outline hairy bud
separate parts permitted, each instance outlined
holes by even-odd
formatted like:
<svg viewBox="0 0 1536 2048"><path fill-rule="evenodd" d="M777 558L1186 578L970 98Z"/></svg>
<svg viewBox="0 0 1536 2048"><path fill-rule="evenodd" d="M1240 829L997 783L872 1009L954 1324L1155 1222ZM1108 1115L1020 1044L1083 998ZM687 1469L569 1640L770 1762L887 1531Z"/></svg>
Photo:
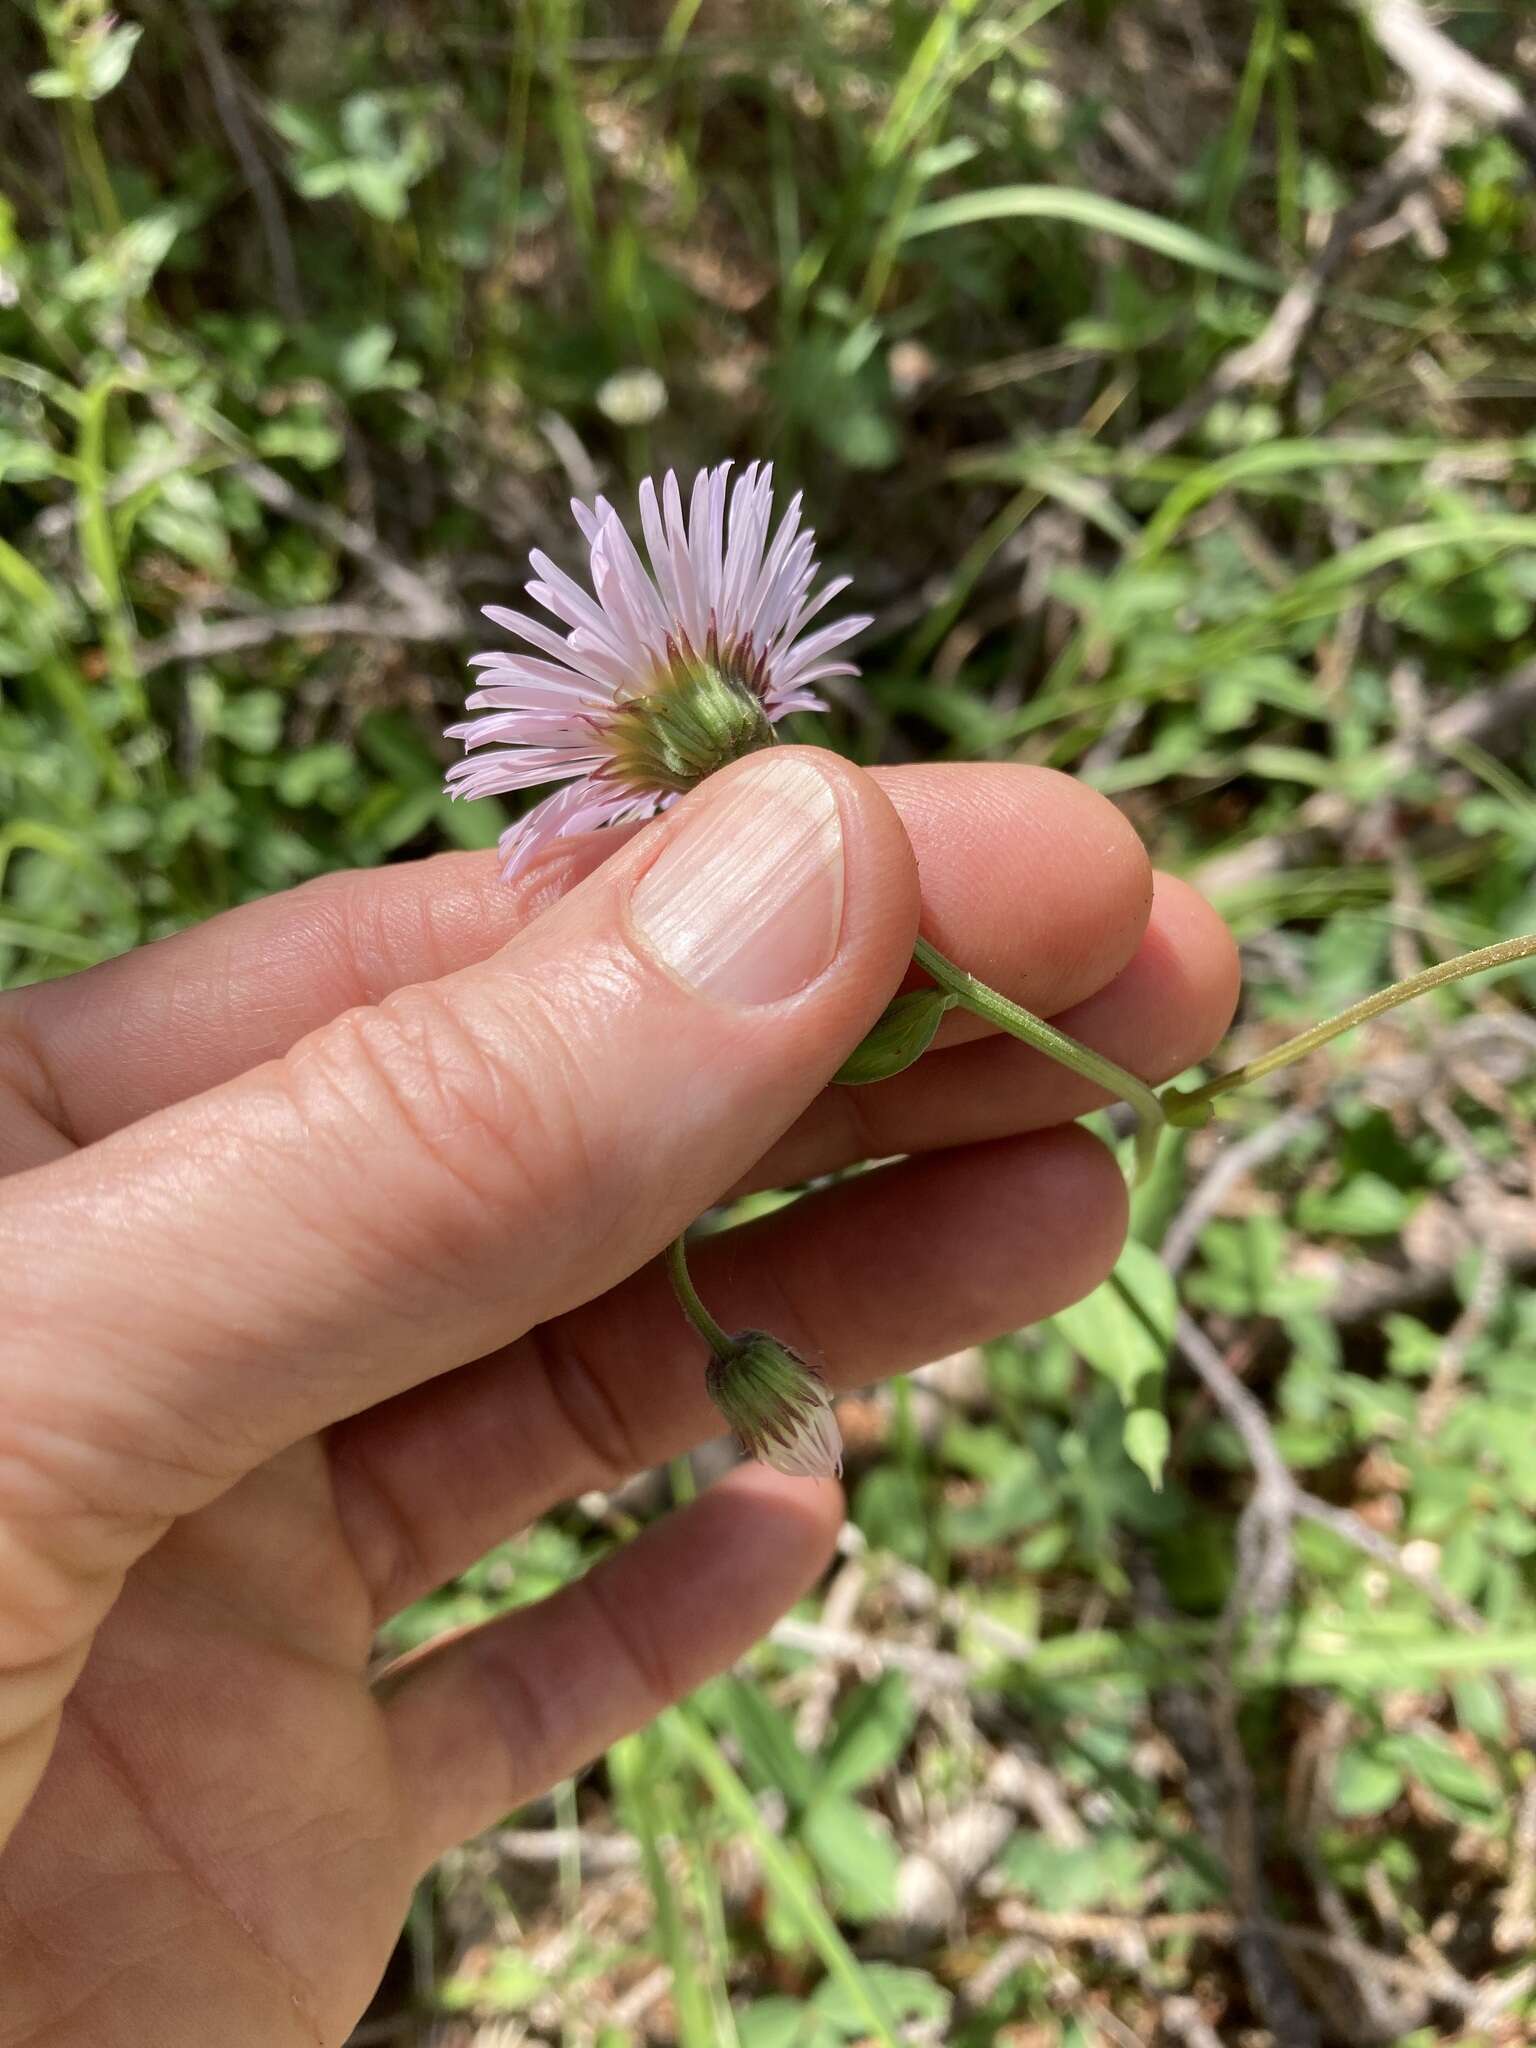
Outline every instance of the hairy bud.
<svg viewBox="0 0 1536 2048"><path fill-rule="evenodd" d="M820 1376L784 1344L764 1331L743 1331L730 1338L728 1352L716 1356L706 1372L707 1390L735 1433L745 1453L790 1476L838 1476L842 1463L842 1445L830 1395Z"/></svg>

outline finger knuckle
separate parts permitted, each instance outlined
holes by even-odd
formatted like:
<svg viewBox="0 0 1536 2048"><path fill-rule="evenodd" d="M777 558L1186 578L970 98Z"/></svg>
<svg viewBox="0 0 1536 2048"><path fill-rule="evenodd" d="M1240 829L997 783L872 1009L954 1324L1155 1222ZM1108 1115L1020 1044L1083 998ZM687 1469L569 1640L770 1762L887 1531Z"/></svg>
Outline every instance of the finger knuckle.
<svg viewBox="0 0 1536 2048"><path fill-rule="evenodd" d="M688 1675L679 1668L667 1631L638 1625L633 1604L621 1598L619 1577L598 1566L574 1584L573 1593L586 1604L608 1655L605 1661L611 1672L629 1679L615 1687L621 1699L627 1691L634 1702L633 1722L648 1719L690 1689Z"/></svg>
<svg viewBox="0 0 1536 2048"><path fill-rule="evenodd" d="M478 1240L488 1226L505 1229L517 1217L570 1198L585 1157L579 1099L556 1036L544 1027L536 1006L508 1005L493 1016L466 1017L447 992L424 983L347 1014L288 1059L289 1073L307 1128L322 1131L329 1154L343 1172L352 1167L376 1190L380 1160L387 1157L390 1184L400 1195L385 1223L398 1221L451 1255L454 1242Z"/></svg>
<svg viewBox="0 0 1536 2048"><path fill-rule="evenodd" d="M542 1325L529 1333L528 1346L558 1421L577 1451L574 1466L585 1474L584 1485L611 1488L622 1483L648 1462L625 1408L611 1390L600 1366L592 1362L558 1322Z"/></svg>

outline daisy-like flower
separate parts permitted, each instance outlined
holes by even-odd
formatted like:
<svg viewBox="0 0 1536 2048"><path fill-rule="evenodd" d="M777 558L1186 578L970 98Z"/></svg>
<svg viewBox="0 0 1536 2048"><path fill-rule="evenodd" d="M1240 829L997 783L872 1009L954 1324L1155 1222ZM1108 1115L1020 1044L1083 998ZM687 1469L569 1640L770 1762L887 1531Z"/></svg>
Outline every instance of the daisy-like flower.
<svg viewBox="0 0 1536 2048"><path fill-rule="evenodd" d="M509 880L549 841L590 829L649 818L723 765L774 742L774 727L789 711L826 709L811 685L858 670L836 652L871 619L851 615L806 634L808 624L851 579L837 578L815 592L814 533L801 528L801 496L794 495L770 541L772 465L751 464L727 492L728 462L695 478L686 515L676 475L640 485L640 517L649 569L608 501L572 506L590 553L591 595L536 549L527 591L565 630L500 606L485 607L486 616L535 650L478 653L470 665L482 672L466 708L476 715L448 729L465 744L466 758L448 770L448 791L455 797L499 796L553 782L563 784L502 834L501 850Z"/></svg>
<svg viewBox="0 0 1536 2048"><path fill-rule="evenodd" d="M837 1476L842 1470L842 1443L829 1392L819 1375L788 1347L764 1331L744 1331L729 1340L729 1351L716 1355L706 1371L707 1391L734 1431L744 1452L781 1472L798 1477Z"/></svg>

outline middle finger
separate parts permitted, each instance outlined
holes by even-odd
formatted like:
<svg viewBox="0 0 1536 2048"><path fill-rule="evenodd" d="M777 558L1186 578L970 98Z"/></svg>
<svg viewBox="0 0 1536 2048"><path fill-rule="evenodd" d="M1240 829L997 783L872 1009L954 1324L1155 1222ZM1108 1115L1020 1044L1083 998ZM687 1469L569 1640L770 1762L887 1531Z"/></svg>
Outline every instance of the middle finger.
<svg viewBox="0 0 1536 2048"><path fill-rule="evenodd" d="M1115 1262L1126 1226L1125 1184L1110 1154L1087 1133L1072 1128L915 1159L859 1176L755 1222L699 1241L690 1262L704 1300L727 1328L766 1327L824 1370L833 1387L853 1388L1050 1315L1096 1286ZM704 1390L705 1350L674 1302L662 1265L653 1263L608 1295L470 1366L340 1424L330 1433L336 1504L381 1618L420 1597L557 1502L624 1479L717 1433L720 1424Z"/></svg>

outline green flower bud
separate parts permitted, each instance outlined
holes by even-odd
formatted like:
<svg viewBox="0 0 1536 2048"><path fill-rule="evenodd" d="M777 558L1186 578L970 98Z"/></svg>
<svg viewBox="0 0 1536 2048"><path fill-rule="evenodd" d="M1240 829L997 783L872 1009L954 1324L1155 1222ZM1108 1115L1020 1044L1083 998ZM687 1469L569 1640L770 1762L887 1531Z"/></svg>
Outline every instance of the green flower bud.
<svg viewBox="0 0 1536 2048"><path fill-rule="evenodd" d="M931 988L896 997L832 1078L838 1085L861 1085L890 1078L916 1062L930 1046L944 1016L958 998Z"/></svg>
<svg viewBox="0 0 1536 2048"><path fill-rule="evenodd" d="M792 1476L838 1476L842 1467L842 1446L830 1395L820 1376L785 1345L764 1331L748 1330L730 1337L728 1351L717 1355L706 1371L707 1391L735 1433L744 1453Z"/></svg>

